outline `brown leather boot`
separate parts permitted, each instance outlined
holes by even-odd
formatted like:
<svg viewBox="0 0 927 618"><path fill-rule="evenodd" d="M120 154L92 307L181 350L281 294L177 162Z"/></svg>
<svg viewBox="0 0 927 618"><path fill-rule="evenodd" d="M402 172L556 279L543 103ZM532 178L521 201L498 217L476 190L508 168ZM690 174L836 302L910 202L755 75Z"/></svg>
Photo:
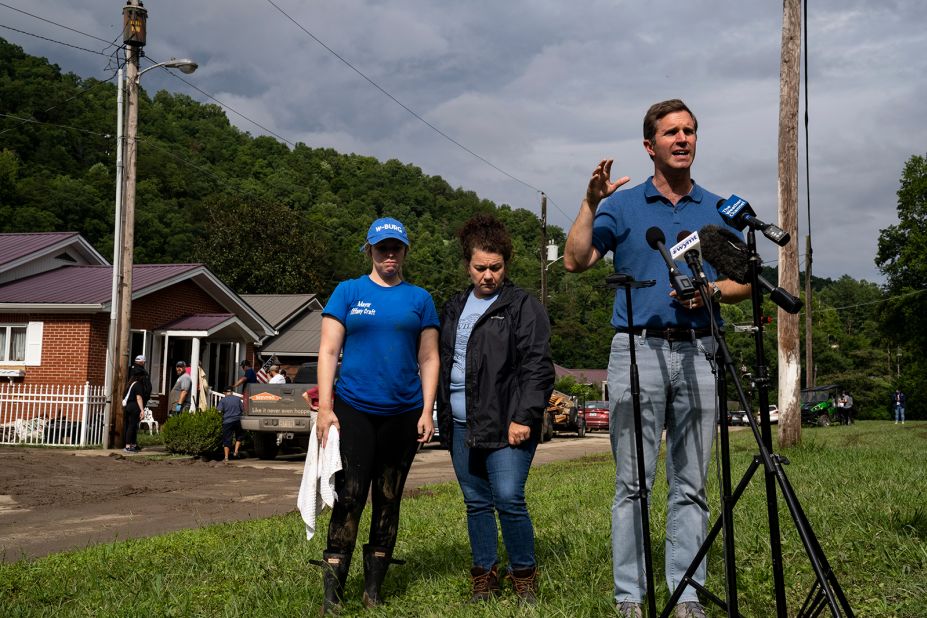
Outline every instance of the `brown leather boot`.
<svg viewBox="0 0 927 618"><path fill-rule="evenodd" d="M528 569L513 570L509 570L507 577L512 581L516 594L523 603L530 605L534 605L537 601L536 597L538 590L538 570L536 566Z"/></svg>
<svg viewBox="0 0 927 618"><path fill-rule="evenodd" d="M476 566L472 567L470 572L472 585L471 603L485 602L498 596L500 592L500 585L497 565L493 565L491 569L487 570L481 567Z"/></svg>

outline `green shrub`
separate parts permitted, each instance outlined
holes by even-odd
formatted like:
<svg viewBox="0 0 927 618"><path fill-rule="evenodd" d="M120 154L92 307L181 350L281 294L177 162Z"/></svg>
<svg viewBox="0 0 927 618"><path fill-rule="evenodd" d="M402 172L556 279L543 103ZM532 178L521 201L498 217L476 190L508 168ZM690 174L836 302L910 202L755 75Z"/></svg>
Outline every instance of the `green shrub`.
<svg viewBox="0 0 927 618"><path fill-rule="evenodd" d="M196 456L211 455L219 451L221 447L222 423L222 416L214 407L206 410L197 412L193 414L187 413L180 414L172 417L164 424L162 433L164 444L170 453L187 454Z"/></svg>

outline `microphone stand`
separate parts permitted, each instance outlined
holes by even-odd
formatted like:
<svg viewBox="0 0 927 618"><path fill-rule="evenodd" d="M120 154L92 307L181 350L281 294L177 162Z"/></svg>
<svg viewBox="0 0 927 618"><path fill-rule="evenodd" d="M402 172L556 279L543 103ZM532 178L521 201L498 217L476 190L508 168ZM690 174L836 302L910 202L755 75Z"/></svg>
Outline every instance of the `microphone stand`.
<svg viewBox="0 0 927 618"><path fill-rule="evenodd" d="M666 618L687 585L693 585L731 616L741 616L736 610L736 593L731 595L732 589L736 587L735 570L733 563L733 536L725 533L731 547L725 547L726 572L729 603L725 604L691 579L727 519L760 465L764 468L771 555L776 603L776 617L787 618L776 484L778 485L816 577L815 581L796 617L817 617L828 607L833 618L854 618L854 614L826 558L814 532L786 475L783 466L789 463L787 458L773 453L768 408L768 382L763 341L762 310L762 295L759 281L760 259L756 252L755 231L748 229L747 244L751 255L750 266L751 291L754 325L753 330L756 353L755 380L759 397L761 428L755 420L724 338L714 322L712 327L724 367L729 371L741 405L748 412L746 416L759 450L732 494L723 496L724 505L721 516L714 524L670 599L661 616ZM722 419L722 451L730 449L725 437L726 414ZM722 452L722 466L729 461L729 453ZM719 390L718 399L726 399L726 393ZM703 299L708 295L701 285ZM721 490L729 491L729 485Z"/></svg>
<svg viewBox="0 0 927 618"><path fill-rule="evenodd" d="M633 328L633 319L631 295L631 289L655 286L655 280L635 281L631 275L616 272L606 278L607 288L623 288L625 292L627 315L630 358L630 383L635 434L635 444L638 479L638 498L640 506L647 596L648 616L652 617L656 616L656 608L649 512L649 505L643 446L639 374L637 364Z"/></svg>

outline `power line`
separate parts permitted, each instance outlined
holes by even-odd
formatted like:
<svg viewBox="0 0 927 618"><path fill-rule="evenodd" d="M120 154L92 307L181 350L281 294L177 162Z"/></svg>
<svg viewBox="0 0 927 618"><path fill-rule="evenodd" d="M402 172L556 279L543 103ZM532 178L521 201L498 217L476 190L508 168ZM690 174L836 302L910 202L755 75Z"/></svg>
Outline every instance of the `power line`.
<svg viewBox="0 0 927 618"><path fill-rule="evenodd" d="M36 124L49 126L77 131L105 138L112 138L112 134L102 133L99 132L63 124L54 123L27 118L4 113L0 113L0 117L8 118L19 121L25 124Z"/></svg>
<svg viewBox="0 0 927 618"><path fill-rule="evenodd" d="M234 113L240 117L291 146L295 147L296 144L284 137L265 127L256 121L239 112L227 104L221 101L211 94L205 91L176 73L165 68L166 72L175 78L181 81L218 104L222 107ZM146 56L148 60L155 64L160 64L155 60Z"/></svg>
<svg viewBox="0 0 927 618"><path fill-rule="evenodd" d="M876 300L837 307L827 306L821 306L817 307L817 311L826 311L839 312L849 309L853 309L866 306L875 305L898 300L927 292L927 288L893 296L886 297ZM752 325L752 323L748 323L736 324L739 326L748 325ZM805 311L801 311L798 315L802 315Z"/></svg>
<svg viewBox="0 0 927 618"><path fill-rule="evenodd" d="M56 22L12 6L2 2L0 2L0 6L4 7L39 20L59 27L97 40L107 44L107 48L115 44L115 40L111 42L91 34L86 33L68 26Z"/></svg>
<svg viewBox="0 0 927 618"><path fill-rule="evenodd" d="M110 55L100 51L93 50L67 43L32 33L5 25L0 24L0 28L4 28L13 31L26 35L72 48L94 54L100 55L108 58Z"/></svg>
<svg viewBox="0 0 927 618"><path fill-rule="evenodd" d="M398 99L309 31L271 0L267 0L270 4L316 42L410 114L450 142L502 174L538 193L543 193L540 189L506 171L461 143L425 119ZM277 133L235 109L176 73L165 68L170 75L179 80L222 107L292 147L297 146L294 142ZM84 32L0 2L0 5L42 21L108 44L107 48L114 45L122 34L112 41ZM110 54L77 46L6 26L0 26L30 36L110 58L118 54L120 47ZM548 201L569 221L570 217L548 194ZM154 64L159 63L151 57L147 58Z"/></svg>
<svg viewBox="0 0 927 618"><path fill-rule="evenodd" d="M539 193L543 193L540 189L506 171L464 145L425 119L385 89L312 33L271 0L266 1L293 23L308 36L378 90L414 117L450 142L507 177Z"/></svg>

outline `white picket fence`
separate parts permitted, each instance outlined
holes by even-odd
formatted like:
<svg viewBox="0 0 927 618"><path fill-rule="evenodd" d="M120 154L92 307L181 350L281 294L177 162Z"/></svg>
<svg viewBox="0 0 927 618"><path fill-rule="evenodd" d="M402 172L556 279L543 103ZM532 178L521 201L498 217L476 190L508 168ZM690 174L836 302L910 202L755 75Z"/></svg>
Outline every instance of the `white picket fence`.
<svg viewBox="0 0 927 618"><path fill-rule="evenodd" d="M74 446L103 445L105 395L103 386L91 386L89 382L82 385L44 385L0 384L0 444L24 444L62 446Z"/></svg>

